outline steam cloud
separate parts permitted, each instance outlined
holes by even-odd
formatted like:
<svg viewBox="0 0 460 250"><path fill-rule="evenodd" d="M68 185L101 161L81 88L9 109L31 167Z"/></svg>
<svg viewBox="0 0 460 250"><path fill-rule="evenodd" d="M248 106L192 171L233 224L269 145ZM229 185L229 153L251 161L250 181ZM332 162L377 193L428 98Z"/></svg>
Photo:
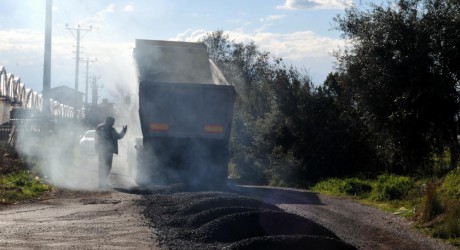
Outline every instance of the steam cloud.
<svg viewBox="0 0 460 250"><path fill-rule="evenodd" d="M184 177L189 177L192 183L198 183L203 180L212 180L216 178L215 169L224 167L222 157L226 158L228 150L228 138L231 125L229 118L231 111L226 108L230 103L222 105L222 100L233 100L229 97L221 99L228 94L228 88L219 88L206 92L196 91L188 92L179 87L187 83L202 83L222 85L228 85L227 81L213 62L208 60L207 56L200 55L201 62L197 63L196 52L185 54L182 50L172 51L170 55L163 55L154 49L148 56L137 61L139 81L161 82L167 84L181 83L168 92L161 92L157 97L153 92L149 92L147 97L148 101L165 99L161 94L168 93L167 103L158 107L158 103L147 103L145 113L160 112L167 115L176 113L176 117L170 117L171 126L180 125L182 130L175 134L168 134L174 138L161 136L154 140L162 142L157 145L156 151L142 151L147 155L143 160L147 167L154 169L163 164L163 172L152 172L159 180L159 184L168 183L162 179L165 173L171 179L179 179ZM38 163L43 174L51 183L60 187L81 190L89 190L97 188L98 180L97 154L88 155L82 154L78 148L80 138L88 128L78 121L60 121L53 123L43 124L44 118L35 120L23 120L21 124L17 124L18 131L16 148L20 154ZM142 148L134 149L136 138L142 138L141 126L139 121L137 91L132 94L132 89L137 89L138 80L133 77L121 77L121 88L128 89L120 97L115 107L116 111L116 127L128 124L128 134L119 142L120 148L119 153L128 157L129 162L136 164L136 155ZM206 134L202 139L194 140L200 137L203 130L203 124L215 125L217 123L225 127L225 136L220 135ZM190 137L189 131L200 131ZM118 75L127 70L114 70ZM123 162L127 174L128 162ZM168 155L167 160L159 159L164 155ZM225 140L216 140L219 136ZM213 115L207 117L206 112ZM147 119L142 122L152 122ZM142 146L146 145L140 140ZM123 145L127 145L128 151ZM199 93L208 93L204 95Z"/></svg>
<svg viewBox="0 0 460 250"><path fill-rule="evenodd" d="M57 186L81 190L95 188L94 184L97 177L96 167L90 165L88 157L79 157L77 152L80 133L84 133L84 129L80 124L69 122L57 124L50 123L45 126L41 120L22 120L15 124L17 131L17 138L15 142L16 149L21 156L26 158L34 164L38 165L38 169L46 180Z"/></svg>

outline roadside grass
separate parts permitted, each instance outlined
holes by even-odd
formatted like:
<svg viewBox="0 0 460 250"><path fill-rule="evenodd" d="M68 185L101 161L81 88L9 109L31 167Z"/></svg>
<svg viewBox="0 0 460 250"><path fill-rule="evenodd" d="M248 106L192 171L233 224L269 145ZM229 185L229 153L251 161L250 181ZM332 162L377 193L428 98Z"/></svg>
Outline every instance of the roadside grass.
<svg viewBox="0 0 460 250"><path fill-rule="evenodd" d="M426 233L433 237L444 239L460 249L460 170L453 170L444 177L437 179L415 179L410 177L387 174L380 175L376 179L352 178L332 178L321 181L314 185L311 190L319 193L352 198L357 200L362 203L379 208L385 211L390 212L414 221L415 227L421 231Z"/></svg>
<svg viewBox="0 0 460 250"><path fill-rule="evenodd" d="M25 160L15 157L11 158L1 154L0 161L0 204L11 204L36 198L48 191L52 190L51 186L43 183L38 175L33 170L29 170L28 165Z"/></svg>

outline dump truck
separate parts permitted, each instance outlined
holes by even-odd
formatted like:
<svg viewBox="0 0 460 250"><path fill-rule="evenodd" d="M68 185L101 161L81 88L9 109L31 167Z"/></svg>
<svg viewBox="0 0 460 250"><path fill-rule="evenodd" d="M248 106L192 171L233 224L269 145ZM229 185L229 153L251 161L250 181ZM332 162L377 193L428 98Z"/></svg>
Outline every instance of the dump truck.
<svg viewBox="0 0 460 250"><path fill-rule="evenodd" d="M142 137L135 140L136 160L131 169L137 184L168 184L181 182L191 184L214 185L225 184L228 174L229 142L233 112L233 107L235 92L234 87L227 82L220 71L210 59L204 43L177 42L138 39L135 43L134 56L138 79L139 103L139 118Z"/></svg>

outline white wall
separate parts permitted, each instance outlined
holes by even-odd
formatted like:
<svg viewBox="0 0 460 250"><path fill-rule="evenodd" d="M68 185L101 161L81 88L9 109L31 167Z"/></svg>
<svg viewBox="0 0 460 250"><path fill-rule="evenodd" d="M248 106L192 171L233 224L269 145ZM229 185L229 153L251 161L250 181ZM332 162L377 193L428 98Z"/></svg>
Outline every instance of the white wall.
<svg viewBox="0 0 460 250"><path fill-rule="evenodd" d="M11 105L2 101L0 101L0 124L2 124L6 122L9 122L10 117Z"/></svg>

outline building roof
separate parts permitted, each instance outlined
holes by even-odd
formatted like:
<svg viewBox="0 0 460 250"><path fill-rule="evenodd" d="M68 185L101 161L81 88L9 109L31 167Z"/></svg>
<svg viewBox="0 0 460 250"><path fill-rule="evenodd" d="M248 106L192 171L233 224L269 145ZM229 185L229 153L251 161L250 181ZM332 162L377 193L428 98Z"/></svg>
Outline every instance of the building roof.
<svg viewBox="0 0 460 250"><path fill-rule="evenodd" d="M63 92L75 94L78 94L82 96L85 95L84 93L64 85L62 86L55 87L50 89L46 91L43 91L43 93L50 93Z"/></svg>

